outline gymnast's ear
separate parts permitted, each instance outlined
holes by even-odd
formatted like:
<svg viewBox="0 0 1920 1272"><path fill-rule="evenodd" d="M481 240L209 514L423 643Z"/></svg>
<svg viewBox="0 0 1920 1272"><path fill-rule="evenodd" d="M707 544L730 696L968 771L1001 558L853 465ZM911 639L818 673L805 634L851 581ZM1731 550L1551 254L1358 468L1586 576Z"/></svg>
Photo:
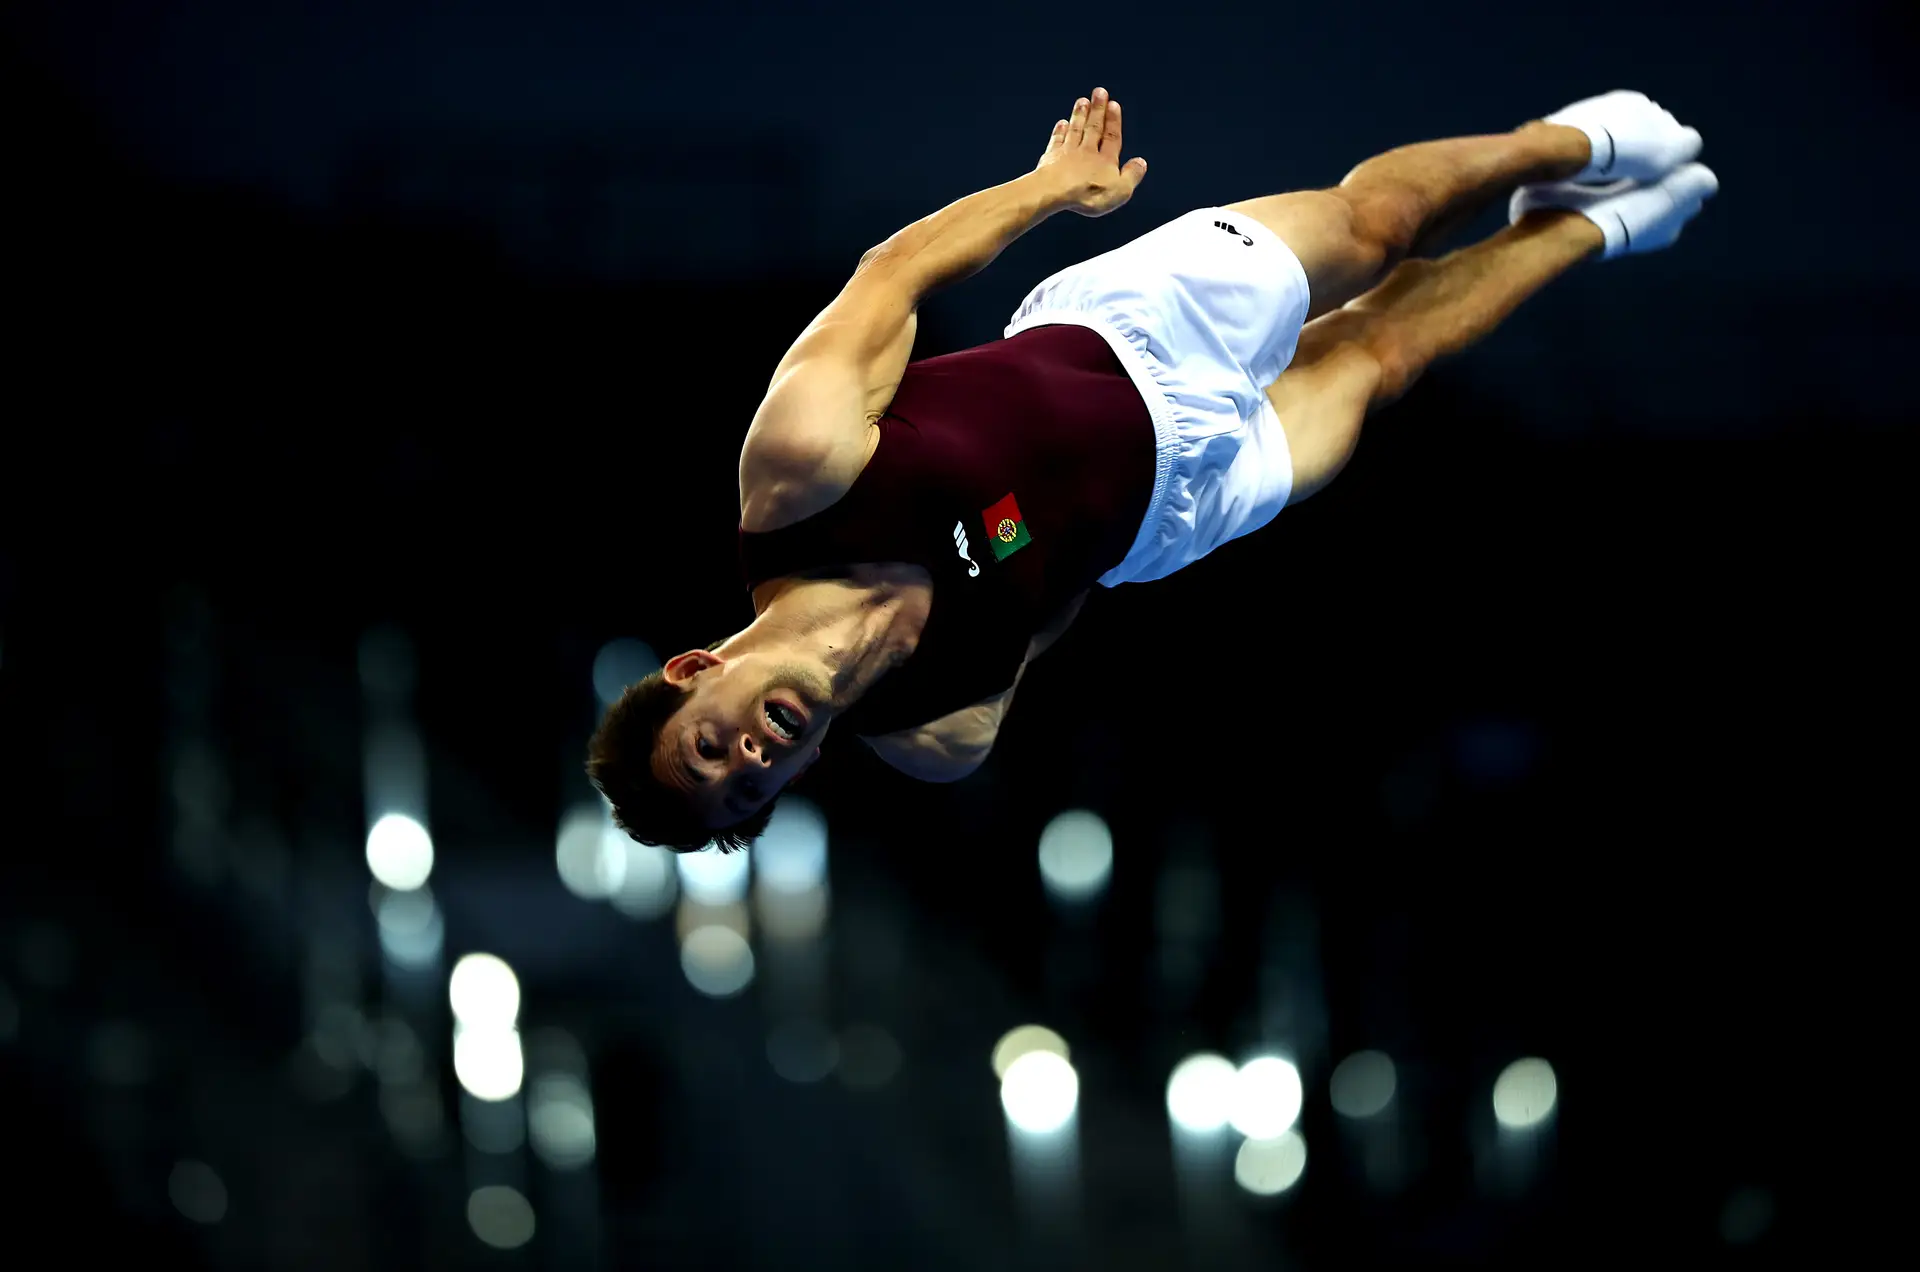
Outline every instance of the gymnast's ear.
<svg viewBox="0 0 1920 1272"><path fill-rule="evenodd" d="M669 683L685 687L691 684L694 677L711 667L720 665L724 660L718 655L708 650L690 650L668 659L662 666L662 676Z"/></svg>

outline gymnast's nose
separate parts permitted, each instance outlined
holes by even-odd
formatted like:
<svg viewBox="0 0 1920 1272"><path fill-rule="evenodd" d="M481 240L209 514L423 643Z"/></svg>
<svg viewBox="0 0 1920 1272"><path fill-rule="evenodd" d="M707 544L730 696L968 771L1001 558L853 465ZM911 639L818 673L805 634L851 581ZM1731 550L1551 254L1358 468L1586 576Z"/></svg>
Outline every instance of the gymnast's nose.
<svg viewBox="0 0 1920 1272"><path fill-rule="evenodd" d="M754 737L752 731L743 729L740 733L736 753L736 758L741 766L751 768L763 768L770 764L771 758Z"/></svg>

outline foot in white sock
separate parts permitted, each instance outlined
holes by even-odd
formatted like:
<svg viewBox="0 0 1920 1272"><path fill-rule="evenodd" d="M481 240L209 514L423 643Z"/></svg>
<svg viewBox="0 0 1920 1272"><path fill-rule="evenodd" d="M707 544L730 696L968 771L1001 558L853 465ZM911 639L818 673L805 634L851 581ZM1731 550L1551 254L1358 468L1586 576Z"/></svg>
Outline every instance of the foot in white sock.
<svg viewBox="0 0 1920 1272"><path fill-rule="evenodd" d="M1588 185L1625 179L1649 183L1697 157L1703 145L1699 132L1682 124L1670 113L1638 91L1618 90L1572 104L1546 117L1544 122L1578 128L1587 134L1591 148L1589 165L1571 179Z"/></svg>
<svg viewBox="0 0 1920 1272"><path fill-rule="evenodd" d="M1674 244L1684 227L1718 189L1718 180L1707 166L1695 163L1680 167L1660 181L1644 185L1625 180L1598 187L1568 182L1524 186L1515 192L1510 202L1510 222L1538 208L1557 207L1578 211L1601 229L1606 242L1603 259L1658 250Z"/></svg>

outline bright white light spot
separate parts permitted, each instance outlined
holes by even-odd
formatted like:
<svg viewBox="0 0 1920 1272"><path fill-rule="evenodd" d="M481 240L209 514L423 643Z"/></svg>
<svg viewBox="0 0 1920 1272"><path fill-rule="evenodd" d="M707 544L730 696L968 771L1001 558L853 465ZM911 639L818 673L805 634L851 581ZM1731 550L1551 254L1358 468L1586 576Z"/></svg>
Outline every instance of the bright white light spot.
<svg viewBox="0 0 1920 1272"><path fill-rule="evenodd" d="M524 1075L524 1058L518 1032L512 1028L456 1026L454 1041L454 1070L461 1085L477 1099L491 1102L509 1099L519 1092Z"/></svg>
<svg viewBox="0 0 1920 1272"><path fill-rule="evenodd" d="M1091 898L1103 890L1111 874L1113 851L1111 834L1103 819L1089 810L1068 810L1054 817L1042 833L1039 850L1039 862L1044 884L1050 893L1063 900L1076 901Z"/></svg>
<svg viewBox="0 0 1920 1272"><path fill-rule="evenodd" d="M1285 1059L1269 1056L1248 1061L1236 1073L1230 1096L1229 1119L1234 1129L1251 1139L1271 1139L1279 1136L1294 1125L1302 1108L1303 1088L1297 1068Z"/></svg>
<svg viewBox="0 0 1920 1272"><path fill-rule="evenodd" d="M567 1074L547 1074L532 1082L529 1099L528 1127L534 1150L547 1165L556 1169L571 1169L592 1161L596 1146L596 1132L593 1106L589 1092L579 1079Z"/></svg>
<svg viewBox="0 0 1920 1272"><path fill-rule="evenodd" d="M754 958L748 942L730 927L710 925L697 928L688 934L681 947L682 968L689 982L700 994L715 998L726 998L741 993L751 982L754 975Z"/></svg>
<svg viewBox="0 0 1920 1272"><path fill-rule="evenodd" d="M661 668L660 659L646 643L630 638L618 638L607 643L596 655L592 669L592 677L596 696L604 707L617 702L627 687Z"/></svg>
<svg viewBox="0 0 1920 1272"><path fill-rule="evenodd" d="M1272 1196L1284 1192L1299 1180L1306 1166L1306 1144L1298 1131L1290 1129L1275 1137L1245 1140L1236 1154L1234 1171L1236 1182L1248 1192L1261 1196Z"/></svg>
<svg viewBox="0 0 1920 1272"><path fill-rule="evenodd" d="M1078 1085L1077 1073L1067 1060L1051 1051L1036 1050L1020 1057L1008 1067L1001 1084L1001 1099L1007 1118L1017 1129L1034 1134L1044 1134L1060 1129L1072 1118L1077 1105Z"/></svg>
<svg viewBox="0 0 1920 1272"><path fill-rule="evenodd" d="M1500 1074L1494 1085L1492 1096L1495 1119L1504 1127L1517 1130L1535 1126L1551 1115L1557 1101L1557 1082L1553 1069L1547 1061L1537 1058L1523 1058L1512 1063Z"/></svg>
<svg viewBox="0 0 1920 1272"><path fill-rule="evenodd" d="M369 831L366 846L366 859L371 873L382 884L397 891L408 891L422 886L430 876L434 862L433 846L427 831L419 822L403 814L389 814L380 818Z"/></svg>
<svg viewBox="0 0 1920 1272"><path fill-rule="evenodd" d="M570 893L584 900L605 899L611 892L602 862L602 845L607 826L607 817L600 803L575 805L562 819L556 841L556 865L561 881Z"/></svg>
<svg viewBox="0 0 1920 1272"><path fill-rule="evenodd" d="M745 851L722 852L709 848L697 852L678 854L675 859L682 891L695 902L704 905L728 905L745 899L749 881L749 853Z"/></svg>
<svg viewBox="0 0 1920 1272"><path fill-rule="evenodd" d="M1351 1054L1336 1067L1329 1081L1330 1098L1335 1111L1350 1118L1362 1119L1372 1117L1385 1110L1394 1098L1397 1085L1396 1069L1390 1057L1379 1051L1367 1050Z"/></svg>
<svg viewBox="0 0 1920 1272"><path fill-rule="evenodd" d="M471 1194L467 1208L468 1221L477 1238L486 1245L499 1249L517 1249L532 1239L536 1227L534 1211L528 1200L515 1189L502 1185L489 1185L477 1189Z"/></svg>
<svg viewBox="0 0 1920 1272"><path fill-rule="evenodd" d="M769 1035L767 1046L769 1063L778 1075L788 1081L803 1085L819 1081L831 1074L838 1058L838 1043L830 1031L815 1020L795 1020L776 1026Z"/></svg>
<svg viewBox="0 0 1920 1272"><path fill-rule="evenodd" d="M650 920L660 917L672 909L678 894L673 854L665 848L638 843L616 827L609 827L602 837L600 860L603 880L607 883L612 906L621 913L636 920Z"/></svg>
<svg viewBox="0 0 1920 1272"><path fill-rule="evenodd" d="M752 849L753 865L762 886L774 892L789 894L804 892L821 886L826 881L827 861L827 828L824 816L817 807L800 797L787 796L776 808L767 828Z"/></svg>
<svg viewBox="0 0 1920 1272"><path fill-rule="evenodd" d="M1040 1025L1023 1025L1011 1030L1000 1039L993 1051L991 1061L995 1076L1004 1080L1009 1065L1021 1057L1035 1051L1049 1051L1063 1059L1070 1059L1070 1051L1064 1039L1052 1030Z"/></svg>
<svg viewBox="0 0 1920 1272"><path fill-rule="evenodd" d="M204 1162L189 1159L177 1162L171 1170L168 1183L169 1198L182 1215L196 1223L207 1225L219 1223L225 1216L228 1206L228 1194L223 1182L215 1171Z"/></svg>
<svg viewBox="0 0 1920 1272"><path fill-rule="evenodd" d="M384 953L399 967L422 968L432 965L441 955L444 937L444 923L429 888L424 886L405 892L396 892L374 885L380 890L374 905L380 943Z"/></svg>
<svg viewBox="0 0 1920 1272"><path fill-rule="evenodd" d="M491 954L469 953L457 962L449 978L449 1002L457 1023L472 1029L510 1028L516 1024L521 1000L520 988L514 972L503 960Z"/></svg>
<svg viewBox="0 0 1920 1272"><path fill-rule="evenodd" d="M1216 1131L1226 1125L1232 1112L1232 1101L1238 1073L1231 1061L1217 1054L1200 1053L1185 1058L1172 1072L1167 1086L1167 1105L1169 1116L1176 1125L1188 1131L1203 1133Z"/></svg>

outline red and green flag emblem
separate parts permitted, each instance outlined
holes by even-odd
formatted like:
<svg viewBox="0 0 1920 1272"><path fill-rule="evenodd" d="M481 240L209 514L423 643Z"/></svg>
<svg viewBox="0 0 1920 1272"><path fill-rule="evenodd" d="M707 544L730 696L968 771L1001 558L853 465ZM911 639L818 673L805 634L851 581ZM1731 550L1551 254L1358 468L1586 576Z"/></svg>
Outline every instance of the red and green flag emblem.
<svg viewBox="0 0 1920 1272"><path fill-rule="evenodd" d="M1014 495L1010 493L982 513L983 520L993 552L997 560L1002 560L1032 541Z"/></svg>

